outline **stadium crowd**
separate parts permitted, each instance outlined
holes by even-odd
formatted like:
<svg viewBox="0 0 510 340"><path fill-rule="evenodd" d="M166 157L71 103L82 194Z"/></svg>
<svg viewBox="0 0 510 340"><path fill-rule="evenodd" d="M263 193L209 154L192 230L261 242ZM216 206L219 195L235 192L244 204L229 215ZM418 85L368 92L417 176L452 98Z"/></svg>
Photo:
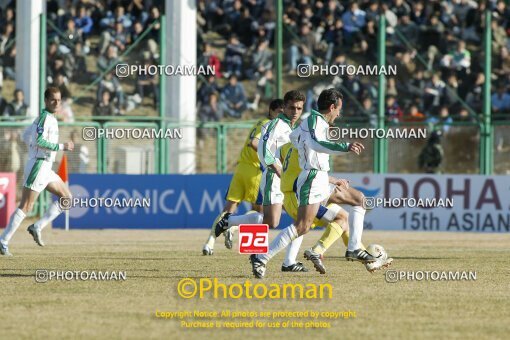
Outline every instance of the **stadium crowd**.
<svg viewBox="0 0 510 340"><path fill-rule="evenodd" d="M397 76L387 78L386 115L390 121L429 121L434 122L475 121L483 106L483 85L486 80L483 72L484 52L483 46L484 10L488 5L492 10L492 109L495 118L508 118L510 110L510 11L505 1L439 0L383 0L382 5L387 24L387 64L398 66ZM126 113L141 105L144 97L152 97L152 108L158 108L158 79L154 76L138 76L129 94L114 73L105 71L120 61L119 57L151 26L151 32L129 56L130 61L149 65L157 63L159 56L159 20L165 4L162 0L109 1L103 0L48 0L47 5L48 23L46 83L58 86L63 91L63 120L72 121L74 114L71 108L73 97L70 84L89 84L100 75L90 112L95 116L108 116ZM197 103L198 117L203 121L217 121L228 117L239 118L250 109L256 110L260 100L267 101L275 96L274 33L276 27L274 2L265 0L198 0L198 64L215 66L216 76L199 80ZM369 121L374 117L377 98L377 80L370 76L345 75L307 81L296 77L297 64L346 65L377 64L378 0L347 1L337 0L284 0L284 80L308 89L308 95L311 99L326 86L333 85L346 93L352 104L345 107L346 118ZM6 1L0 9L0 87L4 78L15 79L15 1ZM22 92L17 91L15 102L8 103L0 95L0 116L9 117L24 114L28 108L22 104ZM314 101L309 100L307 111L314 107ZM90 59L97 65L90 71ZM254 94L249 100L247 92Z"/></svg>
<svg viewBox="0 0 510 340"><path fill-rule="evenodd" d="M510 13L506 1L438 0L393 0L381 1L387 25L387 64L398 66L397 76L387 78L386 117L393 121L430 121L435 122L474 121L482 110L483 100L482 91L485 80L483 69L483 56L484 9L489 5L492 10L492 51L493 61L491 79L493 91L491 99L493 114L510 113L510 57L509 53ZM349 1L327 0L284 0L284 64L289 75L295 75L298 64L346 65L377 64L378 0ZM232 75L252 82L257 87L272 81L272 51L275 16L272 2L261 0L201 0L199 4L200 26L204 32L215 31L227 40L224 59L220 60L215 56L214 60L226 77ZM320 83L307 93L312 97L331 84L348 93L351 100L355 98L359 105L347 105L345 112L349 117L368 119L374 116L377 90L375 77L348 75ZM211 57L210 46L203 50ZM309 110L314 102L309 101ZM220 92L220 103L224 94ZM246 107L241 105L239 111Z"/></svg>

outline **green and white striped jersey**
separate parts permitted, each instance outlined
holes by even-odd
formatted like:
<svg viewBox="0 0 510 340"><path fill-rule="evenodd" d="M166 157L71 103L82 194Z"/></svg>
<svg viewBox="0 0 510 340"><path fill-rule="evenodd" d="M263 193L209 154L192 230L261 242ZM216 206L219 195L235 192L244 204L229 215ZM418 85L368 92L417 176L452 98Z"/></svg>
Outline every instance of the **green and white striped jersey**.
<svg viewBox="0 0 510 340"><path fill-rule="evenodd" d="M259 160L264 168L276 163L277 165L281 166L280 155L280 148L284 145L290 142L289 136L292 131L291 122L284 114L280 114L279 116L265 124L262 129L257 151Z"/></svg>
<svg viewBox="0 0 510 340"><path fill-rule="evenodd" d="M58 144L59 134L58 122L55 115L44 109L43 109L39 117L35 119L31 126L26 129L23 136L24 141L27 143L29 151L29 159L38 158L53 162L55 162L56 152L63 149L63 144Z"/></svg>
<svg viewBox="0 0 510 340"><path fill-rule="evenodd" d="M319 112L312 110L311 114L290 134L290 139L295 148L298 149L300 169L305 170L330 171L329 160L330 155L340 154L348 152L349 144L344 142L340 143L335 143L327 140L329 124Z"/></svg>

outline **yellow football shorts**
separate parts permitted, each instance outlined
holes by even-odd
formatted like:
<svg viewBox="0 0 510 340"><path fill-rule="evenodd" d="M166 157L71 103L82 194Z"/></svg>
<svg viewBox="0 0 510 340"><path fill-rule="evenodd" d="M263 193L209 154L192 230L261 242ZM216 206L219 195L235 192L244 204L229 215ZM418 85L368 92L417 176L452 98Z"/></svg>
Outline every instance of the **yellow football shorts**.
<svg viewBox="0 0 510 340"><path fill-rule="evenodd" d="M237 203L244 201L254 204L256 203L259 192L259 187L262 173L259 167L256 167L252 165L243 163L238 163L234 172L227 194L226 199Z"/></svg>
<svg viewBox="0 0 510 340"><path fill-rule="evenodd" d="M292 191L293 192L284 192L284 199L283 206L285 210L290 217L295 220L297 219L298 210L299 206L297 198L296 193ZM315 218L311 227L312 229L316 227L321 227L325 226L325 222L319 220L319 219Z"/></svg>

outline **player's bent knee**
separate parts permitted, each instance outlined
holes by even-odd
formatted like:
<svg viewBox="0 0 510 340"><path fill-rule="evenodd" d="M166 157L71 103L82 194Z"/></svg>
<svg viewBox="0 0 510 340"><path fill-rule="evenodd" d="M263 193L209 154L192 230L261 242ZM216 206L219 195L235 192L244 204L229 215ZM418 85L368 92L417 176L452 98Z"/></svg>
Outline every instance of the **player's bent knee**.
<svg viewBox="0 0 510 340"><path fill-rule="evenodd" d="M344 223L348 221L349 214L342 208L338 211L338 212L336 216L336 220Z"/></svg>
<svg viewBox="0 0 510 340"><path fill-rule="evenodd" d="M364 208L365 204L365 196L361 191L357 191L357 193L355 197L356 199L356 205L363 206Z"/></svg>
<svg viewBox="0 0 510 340"><path fill-rule="evenodd" d="M344 200L344 196L341 190L340 190L337 185L334 190L331 196L330 197L330 201L334 203L340 203Z"/></svg>
<svg viewBox="0 0 510 340"><path fill-rule="evenodd" d="M338 218L339 214L343 211L345 212L346 211L337 204L333 203L334 204L329 204L326 211L322 217L320 217L320 220L324 222L329 223L333 221ZM322 208L318 209L321 210L321 209Z"/></svg>

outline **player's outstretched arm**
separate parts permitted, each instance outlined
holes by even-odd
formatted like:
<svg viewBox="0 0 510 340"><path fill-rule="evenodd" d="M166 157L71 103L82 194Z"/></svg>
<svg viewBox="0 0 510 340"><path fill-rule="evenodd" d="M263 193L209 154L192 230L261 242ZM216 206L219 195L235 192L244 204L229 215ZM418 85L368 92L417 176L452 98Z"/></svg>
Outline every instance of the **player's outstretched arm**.
<svg viewBox="0 0 510 340"><path fill-rule="evenodd" d="M349 148L348 148L350 152L353 152L357 154L358 156L365 148L362 143L356 142L349 144Z"/></svg>
<svg viewBox="0 0 510 340"><path fill-rule="evenodd" d="M329 141L316 135L314 130L310 130L311 137L308 141L309 147L313 150L317 152L330 154L332 155L336 155L348 152L350 151L350 143L343 142L337 143Z"/></svg>

